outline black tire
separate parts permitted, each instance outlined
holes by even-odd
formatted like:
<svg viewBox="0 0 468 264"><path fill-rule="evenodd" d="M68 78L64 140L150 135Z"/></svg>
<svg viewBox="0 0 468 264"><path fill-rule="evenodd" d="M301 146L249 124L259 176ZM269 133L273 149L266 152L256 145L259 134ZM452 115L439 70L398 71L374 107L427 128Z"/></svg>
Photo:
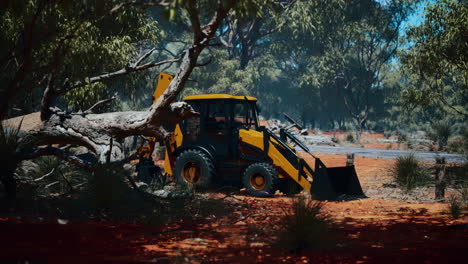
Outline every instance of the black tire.
<svg viewBox="0 0 468 264"><path fill-rule="evenodd" d="M249 194L253 196L260 197L267 197L273 195L277 189L278 183L279 182L278 173L272 165L268 163L255 163L248 166L245 171L243 177L243 184Z"/></svg>
<svg viewBox="0 0 468 264"><path fill-rule="evenodd" d="M296 182L293 180L289 178L282 178L284 179L280 179L279 190L284 194L290 196L300 193L302 191L302 187Z"/></svg>
<svg viewBox="0 0 468 264"><path fill-rule="evenodd" d="M209 157L209 156L199 150L191 149L183 152L178 156L175 162L174 175L175 180L179 184L183 184L194 187L198 189L205 189L210 187L215 177L215 169L213 161Z"/></svg>

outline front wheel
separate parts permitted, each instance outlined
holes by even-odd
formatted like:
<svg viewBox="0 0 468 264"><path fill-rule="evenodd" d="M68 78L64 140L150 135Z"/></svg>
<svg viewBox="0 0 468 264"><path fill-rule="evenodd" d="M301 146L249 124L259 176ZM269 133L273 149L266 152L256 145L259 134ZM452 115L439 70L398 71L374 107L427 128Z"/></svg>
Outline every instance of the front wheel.
<svg viewBox="0 0 468 264"><path fill-rule="evenodd" d="M243 184L249 194L253 196L260 197L265 197L273 195L277 188L279 179L278 177L278 173L272 165L268 163L254 163L247 167L244 173L243 178Z"/></svg>
<svg viewBox="0 0 468 264"><path fill-rule="evenodd" d="M204 153L198 150L191 149L193 150L187 150L181 153L177 158L175 164L174 172L177 183L196 187L197 188L206 188L210 186L212 182L214 177L215 171L214 165L211 159Z"/></svg>

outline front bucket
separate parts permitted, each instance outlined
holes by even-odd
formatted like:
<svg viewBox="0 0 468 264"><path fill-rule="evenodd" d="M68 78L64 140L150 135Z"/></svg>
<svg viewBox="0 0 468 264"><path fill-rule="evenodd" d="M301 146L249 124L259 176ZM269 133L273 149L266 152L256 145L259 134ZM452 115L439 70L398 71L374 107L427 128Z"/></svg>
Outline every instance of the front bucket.
<svg viewBox="0 0 468 264"><path fill-rule="evenodd" d="M364 196L364 194L355 170L355 166L349 166L345 167L337 167L327 168L323 167L318 169L315 171L314 180L312 184L311 190L312 198L316 200L337 200L343 195L360 196Z"/></svg>

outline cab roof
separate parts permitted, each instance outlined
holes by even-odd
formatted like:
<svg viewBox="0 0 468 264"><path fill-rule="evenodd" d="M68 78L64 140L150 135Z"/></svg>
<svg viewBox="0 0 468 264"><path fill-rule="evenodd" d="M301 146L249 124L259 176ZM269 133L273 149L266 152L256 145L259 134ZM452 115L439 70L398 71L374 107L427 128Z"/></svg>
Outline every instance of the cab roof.
<svg viewBox="0 0 468 264"><path fill-rule="evenodd" d="M250 96L235 96L227 94L203 94L199 95L194 95L183 98L184 101L195 100L211 100L224 99L243 100L254 101L258 101L257 98Z"/></svg>

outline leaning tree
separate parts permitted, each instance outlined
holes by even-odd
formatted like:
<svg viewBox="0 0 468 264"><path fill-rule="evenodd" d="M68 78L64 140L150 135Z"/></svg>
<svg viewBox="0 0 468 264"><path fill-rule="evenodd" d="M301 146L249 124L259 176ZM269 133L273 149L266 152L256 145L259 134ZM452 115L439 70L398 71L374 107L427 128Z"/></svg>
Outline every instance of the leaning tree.
<svg viewBox="0 0 468 264"><path fill-rule="evenodd" d="M7 85L1 88L2 99L1 115L3 119L10 103L24 88L21 84L26 80L43 76L38 82L45 84L40 102L42 128L37 131L30 131L21 137L13 159L15 163L45 155L53 155L72 163L91 170L97 165L109 163L120 162L125 159L122 140L129 136L140 135L157 138L163 140L169 137L176 123L184 119L198 114L185 102L175 102L193 70L197 65L197 60L202 51L214 40L218 37L217 32L223 20L229 15L238 14L243 16L255 13L255 9L259 7L261 1L196 1L192 0L174 1L147 1L143 0L123 1L96 1L92 8L78 1L68 2L38 0L29 2L28 13L21 13L21 9L16 2L7 3L7 8L2 11L2 25L10 25L8 19L20 13L23 19L19 26L7 28L14 33L17 29L20 34L12 34L15 38L8 40L11 44L2 59L4 69L13 67L12 76L1 76ZM103 21L109 25L124 20L125 16L139 8L143 9L149 6L160 6L169 19L178 19L179 23L187 25L192 37L190 47L186 49L181 57L163 61L143 63L156 49L152 49L120 69L93 76L88 76L75 81L62 77L63 82L57 82L60 69L67 66L64 62L67 56L73 55L73 48L68 39L81 38ZM54 104L63 96L78 88L107 80L111 78L143 70L171 62L179 62L179 66L171 83L162 96L145 111L110 112L97 114L92 112L95 106L106 101L101 101L87 111L72 112L61 110ZM65 10L63 16L55 18L59 20L68 15L72 16L66 22L76 21L43 35L35 31L38 24L45 19L47 14L54 15L54 8ZM61 144L84 146L94 155L95 159L85 159L56 146ZM40 61L41 49L45 47L39 40L47 42L53 40L54 46L45 65L35 65L35 61ZM84 23L79 23L80 17L73 17L73 12L79 12L80 4L86 14L95 14ZM1 178L3 182L11 182L11 174ZM67 32L63 36L57 32ZM16 60L16 66L11 64Z"/></svg>

